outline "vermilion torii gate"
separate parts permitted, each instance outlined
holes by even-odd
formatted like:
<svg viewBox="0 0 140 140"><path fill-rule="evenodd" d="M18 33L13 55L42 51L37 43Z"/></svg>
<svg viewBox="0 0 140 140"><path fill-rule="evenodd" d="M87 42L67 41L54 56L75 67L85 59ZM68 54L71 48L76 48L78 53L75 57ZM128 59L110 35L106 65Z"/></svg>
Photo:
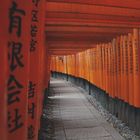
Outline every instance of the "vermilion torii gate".
<svg viewBox="0 0 140 140"><path fill-rule="evenodd" d="M27 1L19 0L2 0L0 4L0 47L1 45L0 54L0 130L0 140L38 140L38 131L40 128L40 117L42 113L42 105L44 92L48 87L50 76L50 59L51 55L64 55L75 54L80 51L95 47L97 43L105 43L112 40L115 37L127 34L133 31L133 28L140 28L140 1L136 0L85 0L31 0Z"/></svg>
<svg viewBox="0 0 140 140"><path fill-rule="evenodd" d="M44 32L45 18L45 0L32 0L27 2L20 0L7 0L1 2L0 11L1 24L0 33L1 40L0 43L1 48L0 55L0 62L1 66L0 71L0 104L1 108L0 119L0 139L5 140L15 140L20 139L24 140L31 139L38 140L38 131L40 127L40 118L42 111L43 94L48 84L48 74L46 71L49 69L48 66L49 61L47 53L47 48L45 45L45 36Z"/></svg>

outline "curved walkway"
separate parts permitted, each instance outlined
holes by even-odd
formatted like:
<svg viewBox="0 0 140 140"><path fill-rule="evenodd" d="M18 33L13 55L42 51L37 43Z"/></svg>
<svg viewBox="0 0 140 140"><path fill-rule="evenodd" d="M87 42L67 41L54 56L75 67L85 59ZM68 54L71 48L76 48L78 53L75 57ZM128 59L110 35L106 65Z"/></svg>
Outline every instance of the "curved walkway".
<svg viewBox="0 0 140 140"><path fill-rule="evenodd" d="M68 82L61 80L52 79L51 82L51 92L53 92L53 95L49 97L51 100L55 100L55 107L53 110L53 122L55 129L55 139L58 140L124 140L118 132L106 121L88 100L87 101L86 95L83 94L79 88L69 82Z"/></svg>

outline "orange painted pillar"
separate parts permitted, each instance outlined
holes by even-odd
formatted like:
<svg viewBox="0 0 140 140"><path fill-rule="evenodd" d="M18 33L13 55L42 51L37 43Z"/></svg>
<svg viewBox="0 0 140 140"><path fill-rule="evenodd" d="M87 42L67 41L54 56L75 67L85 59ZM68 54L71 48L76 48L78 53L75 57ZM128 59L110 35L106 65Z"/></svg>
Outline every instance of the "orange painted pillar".
<svg viewBox="0 0 140 140"><path fill-rule="evenodd" d="M101 60L100 51L100 45L98 45L97 50L98 54L97 52L97 56L98 70L98 80L97 78L98 82L98 87L101 88L101 83L100 85L101 81L101 68L100 64Z"/></svg>
<svg viewBox="0 0 140 140"><path fill-rule="evenodd" d="M38 116L39 116L37 121L38 123L38 128L40 128L40 117L42 113L43 104L41 103L43 103L44 91L44 80L43 80L45 76L45 65L47 65L45 57L47 55L46 52L48 51L45 43L45 32L44 34L45 27L44 22L45 24L45 2L47 1L43 0L41 1L34 1L39 3L38 7L39 13L38 12L39 16L39 30L38 41L39 45L38 43L40 49L39 50L39 55L40 53L39 57L40 71L38 76L39 80L39 85L38 100L37 102L38 106Z"/></svg>
<svg viewBox="0 0 140 140"><path fill-rule="evenodd" d="M118 60L117 57L118 59L117 53L118 49L117 48L117 39L114 39L115 46L114 47L114 75L115 89L115 97L119 96L118 95L118 77L117 76L118 72L117 61Z"/></svg>
<svg viewBox="0 0 140 140"><path fill-rule="evenodd" d="M87 52L87 57L88 63L87 61L88 67L88 76L87 74L88 78L87 76L89 83L91 81L90 78L90 71L91 67L90 56L90 49L88 49Z"/></svg>
<svg viewBox="0 0 140 140"><path fill-rule="evenodd" d="M116 84L117 86L116 81L116 49L115 51L116 47L116 41L114 38L112 41L112 58L113 56L112 60L113 58L112 65L112 75L113 79L112 77L113 85L113 97L116 97L117 95L117 91Z"/></svg>
<svg viewBox="0 0 140 140"><path fill-rule="evenodd" d="M98 50L99 46L97 44L96 51L96 72L98 76L98 79L96 75L96 83L98 84L96 84L98 88L99 86L100 77L99 68L99 48Z"/></svg>
<svg viewBox="0 0 140 140"><path fill-rule="evenodd" d="M112 92L113 88L112 81L112 47L111 43L107 44L110 46L108 46L109 50L109 94L112 98L113 95Z"/></svg>
<svg viewBox="0 0 140 140"><path fill-rule="evenodd" d="M90 74L89 75L90 83L93 83L93 49L90 49L89 54L89 60Z"/></svg>
<svg viewBox="0 0 140 140"><path fill-rule="evenodd" d="M91 60L92 64L91 69L91 74L92 84L95 84L95 76L94 78L95 70L95 56L94 51L95 53L95 48L93 48L91 52L91 58L92 62Z"/></svg>
<svg viewBox="0 0 140 140"><path fill-rule="evenodd" d="M103 44L102 47L102 82L103 90L106 91L106 75L107 77L106 72L106 67L105 54L105 44Z"/></svg>
<svg viewBox="0 0 140 140"><path fill-rule="evenodd" d="M94 50L94 56L95 54L94 58L95 62L94 60L95 64L94 62L95 67L95 71L93 76L94 76L95 85L97 86L97 75L98 77L97 71L98 67L97 69L98 66L97 61L97 45Z"/></svg>
<svg viewBox="0 0 140 140"><path fill-rule="evenodd" d="M132 86L130 85L129 84L129 68L130 70L129 66L130 66L129 60L131 61L131 57L130 60L129 57L131 55L128 50L129 49L128 42L129 44L128 39L128 38L129 37L125 36L123 38L123 48L124 56L123 60L124 70L124 78L122 82L124 83L124 87L123 85L124 91L123 89L124 95L124 101L128 103L129 99L129 88L127 87L131 86L130 87ZM131 66L132 70L133 68L133 66Z"/></svg>
<svg viewBox="0 0 140 140"><path fill-rule="evenodd" d="M133 34L133 47L134 63L134 106L138 108L140 108L140 84L139 86L140 82L140 30L138 29L134 29Z"/></svg>
<svg viewBox="0 0 140 140"><path fill-rule="evenodd" d="M41 63L43 63L42 52L41 52L44 47L45 43L43 46L41 36L43 39L42 30L44 30L45 29L41 26L42 24L42 2L44 1L32 1L32 8L30 22L30 63L29 76L28 95L28 139L31 140L38 140L38 132L40 124L40 120L42 107L41 108L42 101L40 101L40 97L43 93L42 89L43 85L44 84L40 82L40 80L43 81L42 77L41 76L41 72L43 73L43 71L41 71L40 66L42 65L42 69L46 67ZM45 4L44 2L43 4Z"/></svg>
<svg viewBox="0 0 140 140"><path fill-rule="evenodd" d="M91 77L91 69L92 65L91 60L92 62L91 57L91 49L89 49L88 52L88 60L89 72L89 82L91 83L92 78Z"/></svg>
<svg viewBox="0 0 140 140"><path fill-rule="evenodd" d="M73 77L73 55L71 55L71 74Z"/></svg>
<svg viewBox="0 0 140 140"><path fill-rule="evenodd" d="M8 105L8 139L16 140L18 139L23 140L27 140L27 132L28 128L27 123L28 103L28 92L29 70L29 56L30 36L30 27L31 13L32 3L31 1L27 2L20 0L16 0L14 1L10 1L8 13L9 17L8 18L9 25L8 26L9 38L7 42L8 58L8 81L7 85Z"/></svg>
<svg viewBox="0 0 140 140"><path fill-rule="evenodd" d="M47 68L48 72L46 76L47 78L47 82L45 86L45 88L46 88L50 88L48 87L49 85L49 84L51 76L50 66L51 62L51 55L48 54L47 60L48 60L47 66L49 66ZM64 59L63 61L63 67L64 65ZM48 52L48 47L47 50ZM64 74L64 69L63 72Z"/></svg>
<svg viewBox="0 0 140 140"><path fill-rule="evenodd" d="M117 98L119 98L120 100L121 96L121 48L120 37L117 37L116 40L116 51L117 55L116 53L117 59Z"/></svg>
<svg viewBox="0 0 140 140"><path fill-rule="evenodd" d="M109 93L109 53L108 44L105 45L106 53L105 52L106 59L106 92Z"/></svg>
<svg viewBox="0 0 140 140"><path fill-rule="evenodd" d="M108 52L108 93L110 97L110 81L111 83L110 78L110 52L109 43L107 44Z"/></svg>
<svg viewBox="0 0 140 140"><path fill-rule="evenodd" d="M101 79L100 83L100 87L103 91L104 90L103 85L103 45L101 43L100 48L100 74L101 76L100 81Z"/></svg>
<svg viewBox="0 0 140 140"><path fill-rule="evenodd" d="M122 100L124 100L124 54L125 50L124 52L124 46L123 42L124 38L122 35L120 38L120 94L119 98Z"/></svg>
<svg viewBox="0 0 140 140"><path fill-rule="evenodd" d="M115 73L115 40L113 40L111 46L112 44L112 97L114 98L116 94L116 89L115 88L116 84Z"/></svg>
<svg viewBox="0 0 140 140"><path fill-rule="evenodd" d="M115 71L115 80L114 78L115 82L115 97L118 98L118 90L119 92L118 87L118 41L119 40L115 39L115 49L114 47L115 51L115 69L114 67Z"/></svg>
<svg viewBox="0 0 140 140"><path fill-rule="evenodd" d="M7 77L8 79L7 70L8 69L7 62L8 64L7 51L8 37L8 31L7 33L9 22L8 15L7 17L9 10L9 6L10 2L8 0L6 1L1 1L0 8L0 20L1 18L0 26L1 24L0 33L0 40L1 38L0 45L0 67L1 65L0 72L0 108L1 106L0 112L0 139L3 140L7 140Z"/></svg>
<svg viewBox="0 0 140 140"><path fill-rule="evenodd" d="M112 98L114 95L113 91L114 87L113 73L113 50L112 43L110 43L110 89L111 87L110 94Z"/></svg>
<svg viewBox="0 0 140 140"><path fill-rule="evenodd" d="M78 58L78 54L75 55L76 63L76 77L79 77L79 65Z"/></svg>
<svg viewBox="0 0 140 140"><path fill-rule="evenodd" d="M64 56L64 72L66 75L66 56Z"/></svg>
<svg viewBox="0 0 140 140"><path fill-rule="evenodd" d="M127 45L128 49L128 87L129 93L128 91L129 96L128 94L129 98L129 101L130 105L134 105L134 72L133 74L134 70L133 72L134 67L133 62L134 57L133 56L133 46L132 42L133 44L132 39L132 34L128 34L128 47Z"/></svg>
<svg viewBox="0 0 140 140"><path fill-rule="evenodd" d="M6 66L7 61L7 57L6 46L7 48L6 44L7 45L4 39L8 39L7 38L3 38L4 36L2 37L1 35L1 39L4 41L0 42L1 49L0 52L0 58L1 56L0 63L1 66L0 71L0 105L1 109L0 118L0 138L3 140L8 140L6 139L7 137L7 132L6 134L7 130L7 90L6 92L7 84L6 86L7 80L7 64ZM3 30L4 32L4 27ZM0 30L1 32L1 28Z"/></svg>
<svg viewBox="0 0 140 140"><path fill-rule="evenodd" d="M90 83L94 84L93 83L93 70L94 72L93 61L94 61L93 58L93 49L90 49Z"/></svg>
<svg viewBox="0 0 140 140"><path fill-rule="evenodd" d="M76 54L74 54L74 75L76 78L76 67L77 69L76 62Z"/></svg>
<svg viewBox="0 0 140 140"><path fill-rule="evenodd" d="M100 88L101 77L100 64L100 58L101 60L100 55L100 45L98 43L97 48L97 65L98 63L97 69L98 67L97 71L98 75L97 84L98 88Z"/></svg>
<svg viewBox="0 0 140 140"><path fill-rule="evenodd" d="M125 55L125 50L124 41L125 39L124 38L126 37L122 36L121 45L121 99L124 100L124 96L125 90L124 85L125 87L124 79L125 69L124 65L125 67L125 59L124 61Z"/></svg>

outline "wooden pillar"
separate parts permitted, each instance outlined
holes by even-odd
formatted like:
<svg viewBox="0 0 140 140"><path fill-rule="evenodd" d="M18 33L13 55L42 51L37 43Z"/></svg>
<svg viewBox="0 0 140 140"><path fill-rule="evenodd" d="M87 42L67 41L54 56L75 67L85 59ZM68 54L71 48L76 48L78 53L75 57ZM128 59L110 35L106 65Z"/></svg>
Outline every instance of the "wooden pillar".
<svg viewBox="0 0 140 140"><path fill-rule="evenodd" d="M38 99L37 103L38 101L38 116L39 114L38 121L38 126L40 129L40 118L42 113L43 105L43 100L45 88L44 85L44 79L43 81L46 71L44 71L45 66L44 66L46 61L45 59L46 51L45 40L46 42L45 37L45 16L46 2L47 1L43 0L41 2L40 0L39 11L39 34L38 38L39 44L38 44L40 49L39 50L39 62L40 66L39 67L40 71L38 76L39 82L39 86Z"/></svg>
<svg viewBox="0 0 140 140"><path fill-rule="evenodd" d="M40 125L40 121L42 106L43 102L42 104L41 96L43 95L43 85L42 80L43 82L43 75L42 77L44 71L42 71L43 65L42 66L43 62L42 51L44 50L45 44L41 43L44 42L44 35L43 33L44 29L42 25L42 24L44 25L44 16L43 12L45 12L44 8L42 8L42 5L45 5L45 1L32 1L32 8L30 22L30 63L29 76L28 95L28 140L38 140L38 133Z"/></svg>
<svg viewBox="0 0 140 140"><path fill-rule="evenodd" d="M127 45L128 49L128 81L127 79L129 86L128 84L127 89L130 90L126 93L129 94L129 103L130 105L134 105L134 72L133 68L134 70L133 60L134 56L133 58L133 49L132 38L132 34L129 33L128 36L128 47Z"/></svg>
<svg viewBox="0 0 140 140"><path fill-rule="evenodd" d="M9 33L7 42L8 68L8 81L7 85L8 105L8 139L11 140L19 140L17 139L23 140L27 140L27 132L28 128L27 124L28 102L28 92L29 70L29 56L30 36L30 24L31 14L32 2L30 1L26 2L22 0L16 0L14 1L10 1L7 15L8 19L8 25L7 29L8 33Z"/></svg>
<svg viewBox="0 0 140 140"><path fill-rule="evenodd" d="M120 44L119 42L120 48L120 66L119 70L120 80L120 92L119 99L124 100L124 50L123 41L124 37L122 36L120 36Z"/></svg>
<svg viewBox="0 0 140 140"><path fill-rule="evenodd" d="M121 60L121 57L120 59L121 55L121 50L120 43L120 39L118 36L116 39L116 60L117 58L116 63L116 67L117 81L116 80L117 88L117 98L121 99L120 98L121 94L120 95L121 91L121 62L120 64Z"/></svg>
<svg viewBox="0 0 140 140"><path fill-rule="evenodd" d="M123 89L124 95L124 101L128 103L129 99L129 92L130 92L128 87L132 86L130 85L129 84L129 53L128 49L129 49L128 43L132 43L130 42L128 42L128 37L127 36L123 36L123 63L124 67L123 65L124 77L122 78L124 78L122 82L125 84L123 84L124 88L123 86L124 91Z"/></svg>
<svg viewBox="0 0 140 140"><path fill-rule="evenodd" d="M134 57L134 106L138 108L140 108L140 84L139 86L140 80L140 30L138 29L134 29L133 34L133 51L134 55L133 53Z"/></svg>
<svg viewBox="0 0 140 140"><path fill-rule="evenodd" d="M7 140L7 73L8 65L7 67L8 59L7 51L8 35L8 31L7 33L8 27L8 14L9 6L9 2L8 0L6 1L1 1L0 8L0 20L1 18L0 26L1 24L0 33L0 40L1 38L0 45L0 76L0 108L1 106L0 113L0 139L3 140Z"/></svg>
<svg viewBox="0 0 140 140"><path fill-rule="evenodd" d="M109 61L108 50L109 52L108 48L108 44L105 44L105 56L106 60L105 58L105 63L106 67L105 65L106 69L106 92L108 95L109 91Z"/></svg>

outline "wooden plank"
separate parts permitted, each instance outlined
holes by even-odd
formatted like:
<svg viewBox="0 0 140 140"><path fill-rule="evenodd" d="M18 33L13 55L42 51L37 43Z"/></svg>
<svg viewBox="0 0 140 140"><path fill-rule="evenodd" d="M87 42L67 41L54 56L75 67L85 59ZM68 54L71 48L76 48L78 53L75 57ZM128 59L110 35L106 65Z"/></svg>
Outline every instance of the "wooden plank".
<svg viewBox="0 0 140 140"><path fill-rule="evenodd" d="M91 0L85 0L87 1L83 0L47 0L47 2L55 2L60 3L58 2L62 3L61 2L65 3L69 3L84 4L93 5L104 6L119 7L123 7L133 9L140 9L140 1L136 0L122 0L124 1L120 0L114 0L116 1L108 0L93 0L95 1Z"/></svg>
<svg viewBox="0 0 140 140"><path fill-rule="evenodd" d="M138 9L133 9L117 7L103 6L93 5L89 5L83 4L85 5L80 4L76 4L72 3L71 4L65 3L49 2L47 2L46 7L46 11L49 12L47 11L59 12L76 13L83 13L87 14L104 15L117 16L130 17L140 17L140 12L139 12L140 10Z"/></svg>
<svg viewBox="0 0 140 140"><path fill-rule="evenodd" d="M107 23L107 21L91 19L88 20L84 19L86 20L82 19L73 19L59 18L59 19L51 17L50 18L48 17L46 18L46 22L45 26L57 25L58 26L82 26L97 27L118 27L123 28L121 27L126 28L132 28L136 27L134 26L139 27L139 22L137 23L138 25L134 25L134 18L133 20L133 24L131 19L131 22L127 17L127 24L126 22L124 23L119 22L118 20L115 22L108 21ZM139 20L137 19L136 19L137 21Z"/></svg>
<svg viewBox="0 0 140 140"><path fill-rule="evenodd" d="M54 11L49 11L46 13L46 17L47 19L50 18L55 18L64 19L69 20L67 19L76 20L87 20L92 21L96 20L112 22L117 22L115 23L122 22L126 22L130 23L135 22L138 24L140 21L140 19L138 17L130 16L114 15L96 14L84 13L70 12Z"/></svg>
<svg viewBox="0 0 140 140"><path fill-rule="evenodd" d="M130 28L131 29L127 28L115 28L111 27L113 28L109 27L87 27L71 26L60 26L62 27L58 26L51 26L46 28L46 32L49 32L47 31L52 32L76 32L89 33L93 32L104 33L125 33L132 32L132 29Z"/></svg>
<svg viewBox="0 0 140 140"><path fill-rule="evenodd" d="M79 51L79 50L75 50L73 49L73 50L60 50L60 51L59 50L55 50L55 51L49 51L49 54L54 55L54 54L63 54L64 55L64 54L74 54L80 52L81 50ZM82 51L84 51L82 50Z"/></svg>
<svg viewBox="0 0 140 140"><path fill-rule="evenodd" d="M131 17L131 18L126 17L128 18L123 17L122 19L118 18L117 18L113 16L115 18L110 18L110 16L108 17L109 19L101 17L97 17L95 20L95 16L93 17L87 18L87 16L82 16L82 18L77 15L73 16L75 15L72 13L61 13L63 15L60 15L60 13L55 13L56 12L51 13L51 11L49 14L49 11L46 15L46 24L52 22L56 23L56 25L60 22L64 24L67 23L72 23L71 26L74 22L74 24L92 26L98 23L101 24L103 24L103 26L116 27L139 27L140 23L140 19ZM76 12L75 14L77 14Z"/></svg>

